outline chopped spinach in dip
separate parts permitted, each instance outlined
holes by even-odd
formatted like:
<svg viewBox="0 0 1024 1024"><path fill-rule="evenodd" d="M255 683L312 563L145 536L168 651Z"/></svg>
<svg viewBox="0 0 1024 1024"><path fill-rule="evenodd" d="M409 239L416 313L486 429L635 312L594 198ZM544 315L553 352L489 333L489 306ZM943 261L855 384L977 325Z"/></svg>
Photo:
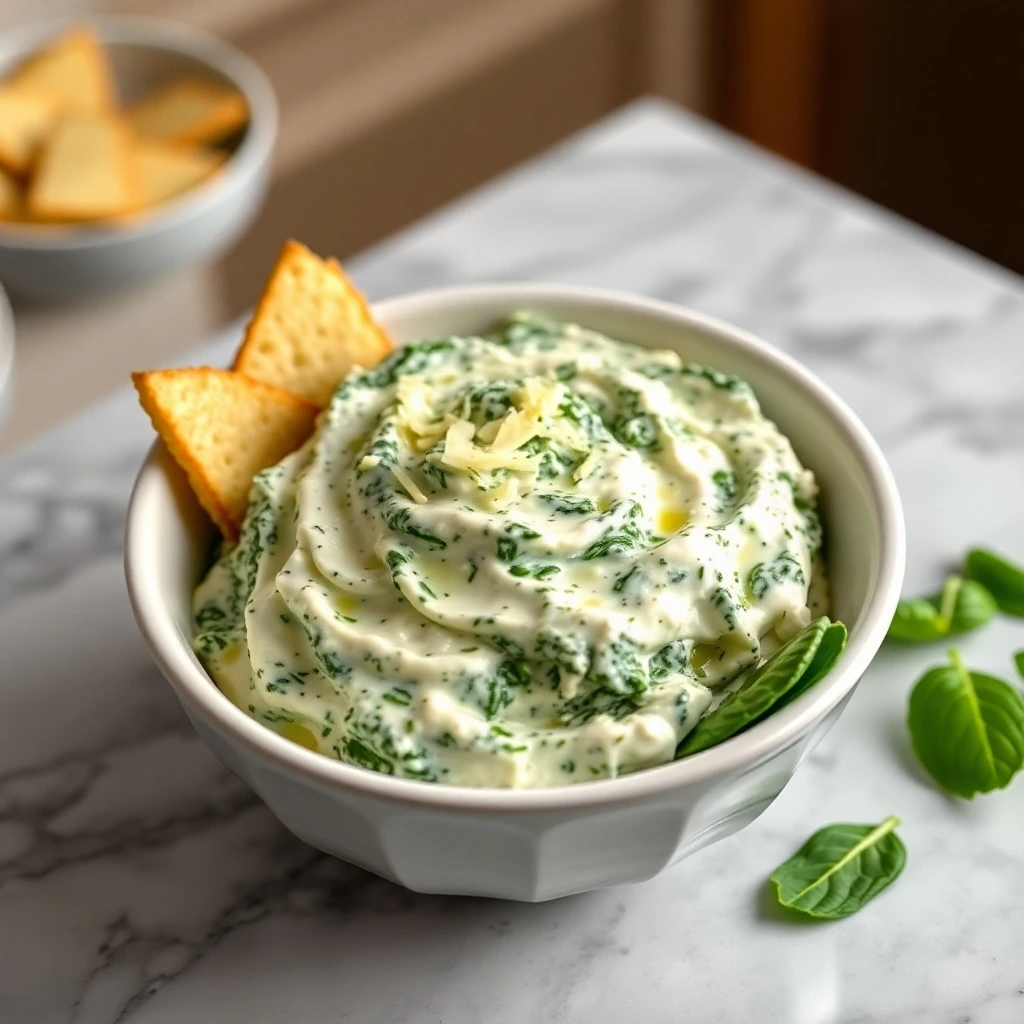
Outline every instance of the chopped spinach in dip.
<svg viewBox="0 0 1024 1024"><path fill-rule="evenodd" d="M239 543L225 550L195 593L195 647L223 692L251 716L294 741L339 760L395 776L469 786L542 787L610 777L673 760L677 746L708 707L824 606L815 482L743 380L662 352L620 343L586 329L521 313L490 337L457 337L401 347L375 369L355 373L340 385L308 444L256 477Z"/></svg>

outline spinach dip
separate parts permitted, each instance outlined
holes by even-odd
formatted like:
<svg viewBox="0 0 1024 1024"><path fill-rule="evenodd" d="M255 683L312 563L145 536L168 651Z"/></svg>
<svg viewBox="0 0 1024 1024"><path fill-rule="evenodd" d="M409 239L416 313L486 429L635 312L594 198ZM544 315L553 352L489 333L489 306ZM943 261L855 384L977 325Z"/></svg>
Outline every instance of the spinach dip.
<svg viewBox="0 0 1024 1024"><path fill-rule="evenodd" d="M224 550L194 594L195 647L219 687L236 705L273 730L327 756L398 777L469 786L543 787L611 777L673 760L678 744L708 708L825 605L815 482L744 381L679 357L618 342L581 327L521 313L489 337L457 337L401 347L374 370L354 372L338 387L313 436L301 449L256 476L239 542Z"/></svg>

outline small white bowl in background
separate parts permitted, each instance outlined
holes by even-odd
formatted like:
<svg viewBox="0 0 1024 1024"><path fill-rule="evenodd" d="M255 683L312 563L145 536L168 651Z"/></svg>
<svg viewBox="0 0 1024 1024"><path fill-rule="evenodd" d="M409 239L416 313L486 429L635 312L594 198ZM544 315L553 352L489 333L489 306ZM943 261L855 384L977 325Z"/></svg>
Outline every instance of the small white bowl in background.
<svg viewBox="0 0 1024 1024"><path fill-rule="evenodd" d="M1 436L11 409L13 395L15 346L15 329L14 320L10 305L4 290L0 286L0 434Z"/></svg>
<svg viewBox="0 0 1024 1024"><path fill-rule="evenodd" d="M277 126L277 104L272 88L262 71L244 54L214 37L178 23L145 17L100 16L48 22L0 34L0 81L60 31L84 22L94 27L112 62L121 102L128 104L153 88L182 75L195 75L238 89L248 101L250 120L237 146L219 171L199 186L123 224L45 225L0 224L0 281L11 293L50 299L68 298L109 290L216 257L235 242L256 217L265 196Z"/></svg>
<svg viewBox="0 0 1024 1024"><path fill-rule="evenodd" d="M682 356L743 377L753 386L766 413L792 441L801 461L816 473L821 489L833 617L848 624L851 640L830 676L769 719L709 750L620 778L540 790L472 789L391 777L334 760L289 742L236 708L216 687L191 649L193 589L207 568L213 529L163 445L157 442L139 474L127 514L125 564L129 594L141 631L198 732L219 757L249 783L290 830L314 846L416 890L536 901L649 878L676 861L748 824L767 808L841 712L884 639L901 590L905 557L904 526L898 492L882 453L859 419L829 389L796 362L751 335L699 314L643 298L571 287L536 285L458 287L395 299L375 305L374 312L397 343L487 331L513 311L528 310L575 322L647 347L676 349Z"/></svg>

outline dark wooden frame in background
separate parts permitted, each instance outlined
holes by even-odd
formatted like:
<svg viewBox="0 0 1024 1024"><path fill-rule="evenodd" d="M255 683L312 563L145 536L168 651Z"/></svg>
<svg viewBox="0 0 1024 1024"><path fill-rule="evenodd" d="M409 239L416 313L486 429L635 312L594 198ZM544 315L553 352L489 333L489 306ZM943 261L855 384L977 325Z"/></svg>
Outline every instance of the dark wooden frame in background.
<svg viewBox="0 0 1024 1024"><path fill-rule="evenodd" d="M712 114L725 125L757 143L828 177L1014 270L1024 274L1024 133L1020 125L1024 102L1024 3L1017 0L711 0L714 17L715 57Z"/></svg>
<svg viewBox="0 0 1024 1024"><path fill-rule="evenodd" d="M827 0L724 0L713 7L714 84L712 110L717 119L748 139L791 160L811 168L821 169L824 153L823 128L827 41Z"/></svg>

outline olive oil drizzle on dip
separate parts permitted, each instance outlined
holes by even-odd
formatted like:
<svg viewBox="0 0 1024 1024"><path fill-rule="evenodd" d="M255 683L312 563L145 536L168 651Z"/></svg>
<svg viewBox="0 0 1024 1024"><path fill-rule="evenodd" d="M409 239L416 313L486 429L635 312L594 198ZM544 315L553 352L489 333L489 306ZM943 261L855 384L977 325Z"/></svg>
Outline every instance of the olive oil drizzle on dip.
<svg viewBox="0 0 1024 1024"><path fill-rule="evenodd" d="M707 707L825 606L815 482L742 380L661 352L624 344L577 326L521 313L490 337L449 338L400 348L374 370L355 373L340 385L306 446L256 477L239 543L223 552L195 593L195 648L225 695L257 720L313 750L370 769L409 778L471 786L542 787L608 777L667 762Z"/></svg>

